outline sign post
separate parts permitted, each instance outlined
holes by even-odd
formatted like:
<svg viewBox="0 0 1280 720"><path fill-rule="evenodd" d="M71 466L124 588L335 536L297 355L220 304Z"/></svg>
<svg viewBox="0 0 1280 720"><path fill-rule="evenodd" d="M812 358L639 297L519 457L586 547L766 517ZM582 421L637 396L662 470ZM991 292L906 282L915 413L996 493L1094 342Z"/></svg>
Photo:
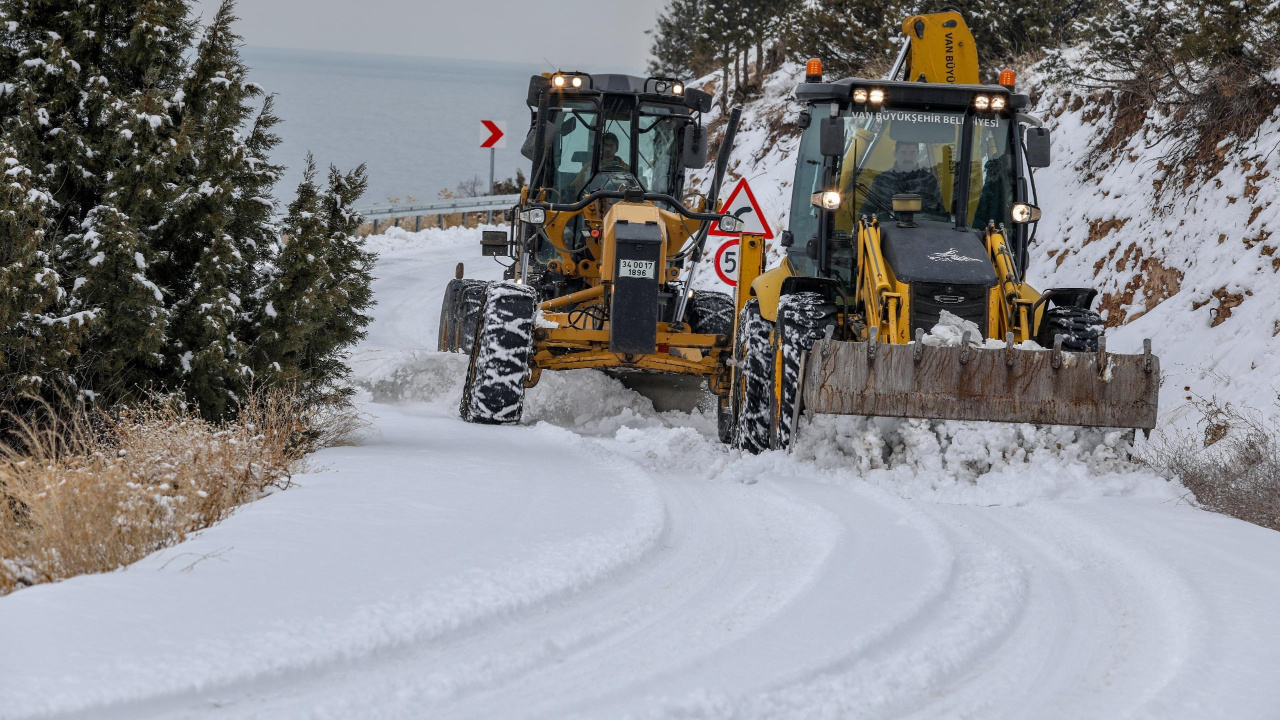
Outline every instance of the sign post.
<svg viewBox="0 0 1280 720"><path fill-rule="evenodd" d="M505 121L499 121L485 120L481 120L480 147L490 149L489 188L489 195L494 195L495 181L495 157L497 148L506 146L505 131ZM487 223L492 225L493 217L493 211L487 211Z"/></svg>

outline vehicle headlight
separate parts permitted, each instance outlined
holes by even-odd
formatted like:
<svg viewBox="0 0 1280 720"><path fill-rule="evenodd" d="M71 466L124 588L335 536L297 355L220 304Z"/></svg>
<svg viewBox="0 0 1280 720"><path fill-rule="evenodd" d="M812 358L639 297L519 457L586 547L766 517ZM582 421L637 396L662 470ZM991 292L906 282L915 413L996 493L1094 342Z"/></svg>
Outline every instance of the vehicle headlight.
<svg viewBox="0 0 1280 720"><path fill-rule="evenodd" d="M1021 224L1039 221L1041 217L1041 210L1036 206L1026 203L1019 202L1013 205L1011 211L1011 217L1014 223Z"/></svg>
<svg viewBox="0 0 1280 720"><path fill-rule="evenodd" d="M831 190L814 193L811 197L811 204L818 207L828 210L835 210L839 208L842 202L841 194L838 191Z"/></svg>
<svg viewBox="0 0 1280 720"><path fill-rule="evenodd" d="M528 223L534 225L541 225L545 223L546 217L546 211L542 208L529 208L521 212L519 216L522 222Z"/></svg>
<svg viewBox="0 0 1280 720"><path fill-rule="evenodd" d="M869 102L874 105L878 105L883 103L885 98L885 93L883 89L876 88L869 91Z"/></svg>
<svg viewBox="0 0 1280 720"><path fill-rule="evenodd" d="M724 232L731 233L736 233L742 230L744 223L741 219L733 215L723 215L718 222L719 229Z"/></svg>
<svg viewBox="0 0 1280 720"><path fill-rule="evenodd" d="M684 88L682 84L677 83L672 86L672 93L676 95L683 95Z"/></svg>
<svg viewBox="0 0 1280 720"><path fill-rule="evenodd" d="M853 91L852 99L855 103L862 104L866 103L868 99L868 91L864 88L858 88Z"/></svg>
<svg viewBox="0 0 1280 720"><path fill-rule="evenodd" d="M559 88L563 88L566 83L566 78L562 75L556 74L552 79L552 86Z"/></svg>
<svg viewBox="0 0 1280 720"><path fill-rule="evenodd" d="M991 102L989 97L985 95L977 95L974 99L974 106L977 111L985 111L989 109Z"/></svg>
<svg viewBox="0 0 1280 720"><path fill-rule="evenodd" d="M1002 110L1006 107L1007 101L1006 96L995 96L991 98L990 105L991 110L996 111Z"/></svg>
<svg viewBox="0 0 1280 720"><path fill-rule="evenodd" d="M571 83L574 88L580 88L583 83L582 77L576 76L571 79Z"/></svg>

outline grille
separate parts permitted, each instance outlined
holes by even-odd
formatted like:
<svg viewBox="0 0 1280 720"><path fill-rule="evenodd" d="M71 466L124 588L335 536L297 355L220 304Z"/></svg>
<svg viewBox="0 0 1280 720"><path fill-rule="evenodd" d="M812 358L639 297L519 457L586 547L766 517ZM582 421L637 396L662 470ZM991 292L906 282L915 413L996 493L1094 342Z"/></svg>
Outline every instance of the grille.
<svg viewBox="0 0 1280 720"><path fill-rule="evenodd" d="M914 283L912 287L910 308L912 337L917 328L921 328L927 333L938 323L942 309L959 317L976 323L983 334L987 332L988 287L979 285L952 285L925 283Z"/></svg>

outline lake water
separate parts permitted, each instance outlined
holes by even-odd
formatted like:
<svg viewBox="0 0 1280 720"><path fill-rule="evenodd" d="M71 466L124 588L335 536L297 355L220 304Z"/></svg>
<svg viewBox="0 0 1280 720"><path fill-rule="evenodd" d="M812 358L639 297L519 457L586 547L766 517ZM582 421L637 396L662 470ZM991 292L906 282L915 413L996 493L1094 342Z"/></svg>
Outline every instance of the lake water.
<svg viewBox="0 0 1280 720"><path fill-rule="evenodd" d="M242 53L251 70L249 78L277 96L277 114L285 121L276 128L282 139L272 158L289 169L276 190L283 205L294 197L306 151L311 150L322 173L331 163L346 171L362 162L368 165L369 189L359 205L384 203L390 198L434 200L441 189L454 187L462 180L478 175L487 183L490 151L479 147L481 119L506 121L507 146L496 151L496 175L499 180L513 175L518 167L528 173L528 162L518 153L530 120L525 100L530 75L549 70L548 66L249 47Z"/></svg>

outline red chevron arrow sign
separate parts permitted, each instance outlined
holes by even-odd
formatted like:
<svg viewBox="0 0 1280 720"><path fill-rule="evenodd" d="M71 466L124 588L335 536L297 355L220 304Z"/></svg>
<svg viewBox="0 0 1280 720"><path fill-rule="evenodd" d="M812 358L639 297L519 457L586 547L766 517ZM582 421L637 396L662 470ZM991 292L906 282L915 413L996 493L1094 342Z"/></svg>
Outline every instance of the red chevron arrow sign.
<svg viewBox="0 0 1280 720"><path fill-rule="evenodd" d="M505 133L505 122L486 120L481 120L482 126L480 134L481 148L501 148L506 146Z"/></svg>

